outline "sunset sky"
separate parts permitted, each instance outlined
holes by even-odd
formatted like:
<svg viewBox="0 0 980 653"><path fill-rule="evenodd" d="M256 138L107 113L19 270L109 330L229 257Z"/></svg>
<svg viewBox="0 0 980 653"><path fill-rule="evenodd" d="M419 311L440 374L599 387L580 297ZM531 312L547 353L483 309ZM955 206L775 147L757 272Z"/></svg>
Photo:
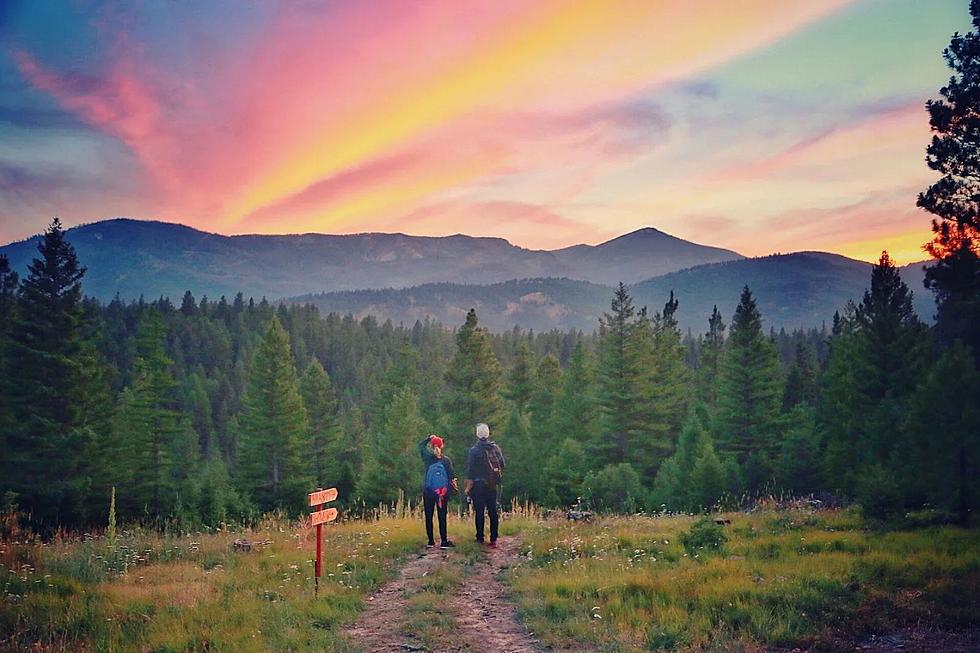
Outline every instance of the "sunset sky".
<svg viewBox="0 0 980 653"><path fill-rule="evenodd" d="M57 214L67 226L121 215L177 222L220 233L263 233L396 231L422 235L466 234L499 236L531 249L597 242L644 226L751 255L815 249L871 260L886 247L900 263L926 258L919 247L929 237L928 215L915 208L915 196L936 177L923 164L929 132L924 104L949 77L941 53L952 32L969 30L968 0L659 0L572 2L550 0L314 2L144 2L136 9L80 0L0 2L0 244L36 233Z"/></svg>

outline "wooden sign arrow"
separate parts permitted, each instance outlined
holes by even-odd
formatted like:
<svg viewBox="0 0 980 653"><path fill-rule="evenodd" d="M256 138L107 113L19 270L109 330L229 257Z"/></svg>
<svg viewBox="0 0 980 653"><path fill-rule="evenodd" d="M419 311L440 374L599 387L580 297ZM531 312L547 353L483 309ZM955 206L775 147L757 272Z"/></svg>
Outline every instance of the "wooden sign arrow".
<svg viewBox="0 0 980 653"><path fill-rule="evenodd" d="M315 511L311 513L311 525L318 525L336 520L338 516L338 512L336 508L329 508L325 510Z"/></svg>
<svg viewBox="0 0 980 653"><path fill-rule="evenodd" d="M330 489L319 490L315 492L309 493L309 505L312 506L320 505L326 503L336 500L338 496L338 492L336 488L328 488Z"/></svg>

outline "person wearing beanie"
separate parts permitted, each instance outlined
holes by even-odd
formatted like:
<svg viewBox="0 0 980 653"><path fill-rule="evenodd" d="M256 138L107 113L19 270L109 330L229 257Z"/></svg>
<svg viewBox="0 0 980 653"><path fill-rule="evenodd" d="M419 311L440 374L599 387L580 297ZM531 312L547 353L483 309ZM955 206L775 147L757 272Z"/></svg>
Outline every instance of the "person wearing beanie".
<svg viewBox="0 0 980 653"><path fill-rule="evenodd" d="M466 493L473 502L476 534L476 541L482 544L485 540L485 512L489 516L490 526L490 547L496 547L499 531L499 487L506 461L500 448L491 438L491 431L487 424L479 423L475 430L477 441L469 450L467 461L467 478L465 488Z"/></svg>
<svg viewBox="0 0 980 653"><path fill-rule="evenodd" d="M445 549L455 546L447 537L447 523L448 501L451 495L458 492L458 485L452 461L449 457L443 454L444 440L437 435L429 435L419 443L419 450L423 463L423 501L428 548L434 547L433 516L437 513L441 542L440 548Z"/></svg>

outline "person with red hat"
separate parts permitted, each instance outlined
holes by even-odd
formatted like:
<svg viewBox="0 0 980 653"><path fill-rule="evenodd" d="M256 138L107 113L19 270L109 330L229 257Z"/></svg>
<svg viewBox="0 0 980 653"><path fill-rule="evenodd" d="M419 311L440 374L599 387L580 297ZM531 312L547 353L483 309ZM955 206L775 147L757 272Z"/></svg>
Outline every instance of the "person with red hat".
<svg viewBox="0 0 980 653"><path fill-rule="evenodd" d="M440 548L447 549L456 545L447 537L447 504L451 495L458 492L458 485L452 461L449 457L443 454L444 440L437 435L428 435L419 445L419 451L424 465L423 498L426 531L428 539L427 548L434 548L433 516L437 513L441 540Z"/></svg>

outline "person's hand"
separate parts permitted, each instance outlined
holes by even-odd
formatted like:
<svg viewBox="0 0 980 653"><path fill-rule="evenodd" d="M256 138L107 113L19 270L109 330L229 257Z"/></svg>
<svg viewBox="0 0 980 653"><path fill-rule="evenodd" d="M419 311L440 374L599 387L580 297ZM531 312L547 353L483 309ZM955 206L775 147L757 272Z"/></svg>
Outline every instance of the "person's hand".
<svg viewBox="0 0 980 653"><path fill-rule="evenodd" d="M473 481L471 479L467 479L465 483L464 489L464 493L468 496L470 495L473 485Z"/></svg>
<svg viewBox="0 0 980 653"><path fill-rule="evenodd" d="M460 492L459 491L458 482L456 478L454 478L451 483L453 491L456 493Z"/></svg>

